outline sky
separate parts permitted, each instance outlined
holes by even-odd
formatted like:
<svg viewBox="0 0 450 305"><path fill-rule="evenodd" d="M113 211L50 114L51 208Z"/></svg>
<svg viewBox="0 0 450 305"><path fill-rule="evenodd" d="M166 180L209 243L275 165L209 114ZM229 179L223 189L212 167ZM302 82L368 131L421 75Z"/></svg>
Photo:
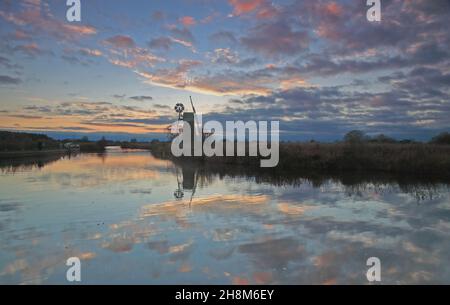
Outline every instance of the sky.
<svg viewBox="0 0 450 305"><path fill-rule="evenodd" d="M81 0L81 22L69 22L66 18L67 5L65 0L0 0L0 129L44 133L60 138L87 135L94 139L104 134L113 139L141 139L164 138L169 124L178 118L172 107L181 101L190 110L189 95L193 98L197 112L203 113L205 120L280 121L280 138L286 140L306 140L335 141L351 130L358 129L374 135L381 133L400 139L427 140L440 132L450 131L450 32L448 28L450 17L450 0L381 0L381 22L369 22L366 17L368 7L365 0L317 1L221 0L88 0Z"/></svg>

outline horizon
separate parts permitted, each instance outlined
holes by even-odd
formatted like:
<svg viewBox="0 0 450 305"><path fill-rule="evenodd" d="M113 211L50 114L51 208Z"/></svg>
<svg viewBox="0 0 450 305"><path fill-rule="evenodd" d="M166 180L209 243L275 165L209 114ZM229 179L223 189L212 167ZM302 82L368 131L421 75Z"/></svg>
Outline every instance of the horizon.
<svg viewBox="0 0 450 305"><path fill-rule="evenodd" d="M128 142L132 140L136 140L139 142L151 142L152 140L156 140L164 142L169 142L171 141L166 134L160 134L156 133L152 134L139 134L104 132L96 133L56 132L51 131L45 132L21 130L11 130L1 129L0 132L12 132L32 134L45 135L55 140L61 141L68 140L80 140L87 137L89 141L98 141L104 138L109 141L117 141ZM344 142L345 133L341 136L337 135L333 138L318 139L312 138L300 138L296 137L292 138L287 137L280 133L280 142L310 142L329 143ZM372 133L374 134L366 134L369 138L373 138L377 136L382 135L395 140L396 141L413 141L421 143L424 143L432 141L434 137L438 136L438 134L432 135L428 138L425 137L412 139L410 138L404 138L392 137L389 135Z"/></svg>

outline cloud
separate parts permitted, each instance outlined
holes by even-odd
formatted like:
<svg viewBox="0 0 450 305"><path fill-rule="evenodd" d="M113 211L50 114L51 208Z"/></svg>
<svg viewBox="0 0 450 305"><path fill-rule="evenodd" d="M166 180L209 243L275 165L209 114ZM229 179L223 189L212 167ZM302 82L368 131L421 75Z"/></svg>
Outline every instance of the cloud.
<svg viewBox="0 0 450 305"><path fill-rule="evenodd" d="M103 55L103 54L100 50L94 49L85 48L81 48L80 50L79 48L79 53L82 55L86 56L99 57Z"/></svg>
<svg viewBox="0 0 450 305"><path fill-rule="evenodd" d="M25 1L20 3L16 12L0 11L0 17L6 21L19 27L32 27L34 31L32 32L43 36L45 35L49 35L55 38L67 41L68 40L74 40L81 37L94 35L98 32L95 28L89 25L84 25L70 24L55 18L55 16L51 13L48 5L40 2L41 1ZM16 32L20 37L24 38L23 32Z"/></svg>
<svg viewBox="0 0 450 305"><path fill-rule="evenodd" d="M181 41L183 41L188 42L192 44L195 40L193 35L191 31L187 28L186 27L180 28L179 28L175 26L169 26L169 30L175 38Z"/></svg>
<svg viewBox="0 0 450 305"><path fill-rule="evenodd" d="M287 22L283 21L279 21L271 23L265 23L258 25L251 29L247 36L241 37L241 43L250 49L261 53L265 55L273 56L298 54L304 52L308 49L310 41L309 36L306 31L299 31L293 30Z"/></svg>
<svg viewBox="0 0 450 305"><path fill-rule="evenodd" d="M23 67L17 64L10 62L12 61L7 58L2 56L0 56L0 65L6 68L6 69L15 70L19 70L23 68Z"/></svg>
<svg viewBox="0 0 450 305"><path fill-rule="evenodd" d="M189 81L187 73L194 68L200 66L202 62L194 60L180 60L176 66L172 68L163 68L157 69L153 72L143 72L137 71L136 73L148 81L153 84L174 88L185 88Z"/></svg>
<svg viewBox="0 0 450 305"><path fill-rule="evenodd" d="M0 75L0 84L3 85L16 85L21 83L21 80L18 78L2 75Z"/></svg>
<svg viewBox="0 0 450 305"><path fill-rule="evenodd" d="M200 66L201 62L195 61L183 61L176 67L168 69L158 69L153 72L136 72L141 76L153 84L166 86L171 88L186 89L191 91L216 95L221 96L226 95L255 94L266 95L279 88L287 89L293 87L305 86L307 83L300 73L300 70L293 67L276 68L271 66L264 68L251 71L234 70L228 69L221 72L201 74L196 74L191 71Z"/></svg>
<svg viewBox="0 0 450 305"><path fill-rule="evenodd" d="M24 31L18 29L16 30L15 31L13 37L14 40L30 40L32 39L32 35Z"/></svg>
<svg viewBox="0 0 450 305"><path fill-rule="evenodd" d="M18 112L9 112L2 115L2 123L8 124L12 122L19 124L21 128L32 130L91 131L101 132L108 131L112 132L145 133L151 132L156 133L162 133L166 132L166 126L171 121L172 117L165 116L158 114L155 110L132 106L124 105L117 105L107 102L61 102L43 106L39 105L31 105L25 106Z"/></svg>
<svg viewBox="0 0 450 305"><path fill-rule="evenodd" d="M148 45L149 45L150 48L155 49L161 49L166 50L166 51L170 49L173 43L172 39L171 39L167 37L158 37L160 38L155 38L150 41Z"/></svg>
<svg viewBox="0 0 450 305"><path fill-rule="evenodd" d="M236 64L240 62L239 55L235 52L228 48L218 48L220 49L215 49L211 55L210 53L211 61L212 63L221 64Z"/></svg>
<svg viewBox="0 0 450 305"><path fill-rule="evenodd" d="M43 117L41 116L32 115L18 114L12 114L7 116L17 118L30 119L40 119Z"/></svg>
<svg viewBox="0 0 450 305"><path fill-rule="evenodd" d="M229 3L233 6L234 10L234 14L238 15L251 12L255 10L260 6L261 6L264 1L265 0L230 0Z"/></svg>
<svg viewBox="0 0 450 305"><path fill-rule="evenodd" d="M257 18L269 18L273 17L277 14L277 10L272 4L272 3L266 0L229 0L230 5L233 7L233 16L241 16L246 14L255 13Z"/></svg>
<svg viewBox="0 0 450 305"><path fill-rule="evenodd" d="M164 12L160 11L154 11L151 15L152 20L159 21L161 21L165 19L166 18L166 14Z"/></svg>
<svg viewBox="0 0 450 305"><path fill-rule="evenodd" d="M133 96L129 98L136 101L144 101L153 100L153 97L149 96Z"/></svg>
<svg viewBox="0 0 450 305"><path fill-rule="evenodd" d="M234 34L235 33L233 33L229 31L220 31L211 35L209 38L211 41L217 43L234 44L238 42Z"/></svg>
<svg viewBox="0 0 450 305"><path fill-rule="evenodd" d="M180 18L179 21L183 26L188 27L192 26L196 24L196 20L193 17L189 16L184 16Z"/></svg>
<svg viewBox="0 0 450 305"><path fill-rule="evenodd" d="M65 48L62 55L61 56L62 59L72 64L80 64L78 65L88 66L96 63L94 59L103 56L103 52L99 50L95 49L83 48L77 49L69 48Z"/></svg>
<svg viewBox="0 0 450 305"><path fill-rule="evenodd" d="M162 110L172 110L172 107L168 106L169 105L158 104L154 104L153 107L154 108Z"/></svg>
<svg viewBox="0 0 450 305"><path fill-rule="evenodd" d="M337 134L341 135L352 129L362 129L369 133L382 133L401 138L429 136L445 129L448 124L447 114L450 110L449 93L433 93L432 97L419 91L415 92L412 87L408 89L400 83L398 89L393 89L380 93L372 93L361 91L348 91L345 86L320 88L314 87L296 88L285 90L279 90L265 96L257 95L250 96L239 101L233 101L222 112L208 113L208 119L229 120L280 120L280 127L282 134L316 138L317 139L336 139ZM449 75L429 71L431 81L445 82ZM407 81L414 80L414 75L421 71L415 71ZM423 130L424 121L428 130Z"/></svg>
<svg viewBox="0 0 450 305"><path fill-rule="evenodd" d="M200 21L202 24L206 24L210 23L215 20L219 17L220 17L221 14L218 12L214 12L209 15L200 20Z"/></svg>
<svg viewBox="0 0 450 305"><path fill-rule="evenodd" d="M134 68L142 66L145 67L149 67L153 66L157 63L166 61L165 59L157 56L152 53L148 50L144 48L138 47L135 42L130 36L120 35L116 35L105 40L104 44L111 47L108 57L109 62L115 65L127 68Z"/></svg>
<svg viewBox="0 0 450 305"><path fill-rule="evenodd" d="M131 37L124 35L116 35L105 40L106 43L111 45L116 48L129 49L134 48L136 45L134 41Z"/></svg>
<svg viewBox="0 0 450 305"><path fill-rule="evenodd" d="M31 43L29 44L23 45L19 45L15 47L14 46L14 51L19 51L23 53L32 57L34 57L42 54L45 52L35 43Z"/></svg>

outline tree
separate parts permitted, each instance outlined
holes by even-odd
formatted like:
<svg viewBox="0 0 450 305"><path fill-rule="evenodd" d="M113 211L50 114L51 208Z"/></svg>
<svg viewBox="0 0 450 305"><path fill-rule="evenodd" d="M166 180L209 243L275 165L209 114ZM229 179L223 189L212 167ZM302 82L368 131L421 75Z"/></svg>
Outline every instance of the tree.
<svg viewBox="0 0 450 305"><path fill-rule="evenodd" d="M102 139L97 142L99 146L104 147L107 145L107 141L104 136L101 138Z"/></svg>
<svg viewBox="0 0 450 305"><path fill-rule="evenodd" d="M432 138L431 143L436 144L443 144L450 145L450 133L448 132L443 132L438 135Z"/></svg>
<svg viewBox="0 0 450 305"><path fill-rule="evenodd" d="M380 134L376 136L371 140L371 142L380 143L395 143L396 141L396 140L390 137L384 135L384 134Z"/></svg>
<svg viewBox="0 0 450 305"><path fill-rule="evenodd" d="M89 138L87 136L83 136L81 139L82 142L89 142Z"/></svg>
<svg viewBox="0 0 450 305"><path fill-rule="evenodd" d="M368 138L363 131L357 130L353 130L349 132L344 136L344 141L348 143L361 143L367 140Z"/></svg>

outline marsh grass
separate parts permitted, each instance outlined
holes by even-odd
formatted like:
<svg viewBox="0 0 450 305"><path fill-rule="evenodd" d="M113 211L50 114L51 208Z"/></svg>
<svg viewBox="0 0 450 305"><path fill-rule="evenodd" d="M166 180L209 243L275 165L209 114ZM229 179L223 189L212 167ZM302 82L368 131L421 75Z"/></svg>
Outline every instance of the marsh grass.
<svg viewBox="0 0 450 305"><path fill-rule="evenodd" d="M282 172L286 173L305 170L328 171L336 172L355 171L372 171L421 175L436 175L450 177L450 145L423 144L419 143L408 144L392 143L313 143L281 142L280 147L280 158L278 166L267 170L274 172ZM223 164L254 168L260 166L259 157L214 157L186 158L194 159L199 162L217 165ZM157 142L150 145L150 149L155 156L170 159L178 159L171 155L169 142Z"/></svg>

